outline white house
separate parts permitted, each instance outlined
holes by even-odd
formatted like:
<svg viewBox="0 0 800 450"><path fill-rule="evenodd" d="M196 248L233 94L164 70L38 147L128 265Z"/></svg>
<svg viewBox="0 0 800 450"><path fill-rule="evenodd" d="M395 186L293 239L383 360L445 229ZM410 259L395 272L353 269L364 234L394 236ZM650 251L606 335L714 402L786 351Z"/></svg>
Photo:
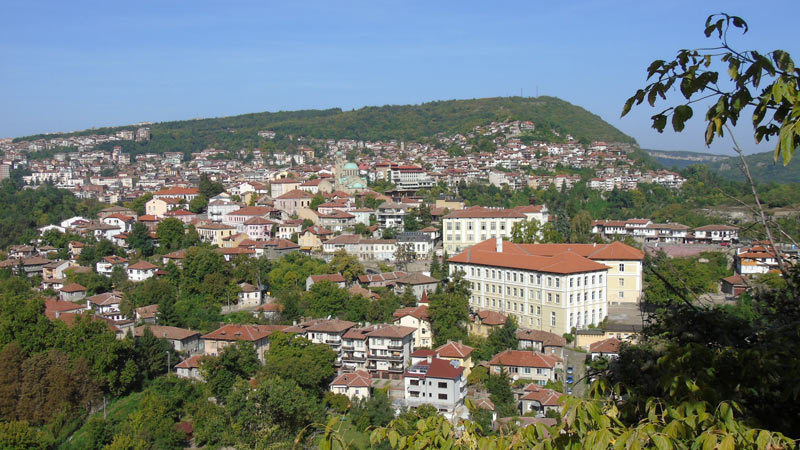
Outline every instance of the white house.
<svg viewBox="0 0 800 450"><path fill-rule="evenodd" d="M466 395L466 378L463 374L465 369L459 366L458 361L450 361L429 356L425 360L412 365L404 374L404 397L409 407L416 407L426 403L432 405L447 416L452 416L456 408L464 403Z"/></svg>
<svg viewBox="0 0 800 450"><path fill-rule="evenodd" d="M155 273L158 267L146 261L140 261L128 266L127 271L129 281L143 281L150 278L155 275Z"/></svg>
<svg viewBox="0 0 800 450"><path fill-rule="evenodd" d="M334 393L344 395L351 399L360 398L365 399L370 397L371 383L371 378L368 372L364 371L357 371L353 373L343 373L336 378L330 385L329 390Z"/></svg>

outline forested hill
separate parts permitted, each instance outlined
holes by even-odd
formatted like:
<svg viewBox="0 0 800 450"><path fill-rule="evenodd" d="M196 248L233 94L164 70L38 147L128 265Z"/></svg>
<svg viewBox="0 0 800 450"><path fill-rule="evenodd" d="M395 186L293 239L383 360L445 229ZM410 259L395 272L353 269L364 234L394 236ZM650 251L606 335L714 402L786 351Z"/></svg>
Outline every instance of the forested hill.
<svg viewBox="0 0 800 450"><path fill-rule="evenodd" d="M742 181L744 177L740 168L741 164L739 156L731 157L693 152L676 152L649 150L644 150L659 163L668 168L675 167L680 169L695 164L702 164L707 166L712 170L725 178ZM773 182L778 183L800 183L800 163L794 159L785 167L781 161L775 163L773 156L773 151L758 153L745 156L754 179L761 183Z"/></svg>
<svg viewBox="0 0 800 450"><path fill-rule="evenodd" d="M233 150L259 146L258 130L273 130L280 136L305 136L328 139L399 140L423 140L439 133L451 134L468 132L477 125L485 125L493 121L516 120L532 121L541 129L552 129L587 142L595 140L631 143L635 141L597 116L580 107L554 97L498 97L481 99L439 101L414 105L367 107L350 111L337 109L247 114L229 117L166 122L151 125L152 141L144 143L126 145L126 152L196 151L211 147ZM135 129L135 126L85 130L67 135L109 134L122 129ZM66 136L50 134L24 137L16 140L28 140Z"/></svg>

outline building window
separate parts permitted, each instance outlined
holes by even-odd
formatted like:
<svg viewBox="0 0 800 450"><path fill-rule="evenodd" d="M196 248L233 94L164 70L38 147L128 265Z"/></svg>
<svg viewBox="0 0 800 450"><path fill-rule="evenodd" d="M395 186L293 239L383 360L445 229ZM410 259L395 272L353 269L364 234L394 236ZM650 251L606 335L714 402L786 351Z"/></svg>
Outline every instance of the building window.
<svg viewBox="0 0 800 450"><path fill-rule="evenodd" d="M624 280L625 279L621 278L619 280L619 287L624 287Z"/></svg>
<svg viewBox="0 0 800 450"><path fill-rule="evenodd" d="M601 275L603 274L599 275L599 280L598 280L601 285L603 282L603 275Z"/></svg>
<svg viewBox="0 0 800 450"><path fill-rule="evenodd" d="M534 276L532 273L529 277L529 281L532 285L534 282Z"/></svg>
<svg viewBox="0 0 800 450"><path fill-rule="evenodd" d="M536 315L539 316L541 315L541 307L539 306L537 306L536 311Z"/></svg>
<svg viewBox="0 0 800 450"><path fill-rule="evenodd" d="M596 293L597 292L593 291L591 296L592 300L595 300L595 297Z"/></svg>
<svg viewBox="0 0 800 450"><path fill-rule="evenodd" d="M580 287L581 285L581 277L577 277L577 287Z"/></svg>
<svg viewBox="0 0 800 450"><path fill-rule="evenodd" d="M555 298L555 302L556 304L560 304L560 294L556 294Z"/></svg>
<svg viewBox="0 0 800 450"><path fill-rule="evenodd" d="M591 281L592 279L592 284L596 284L595 283L596 280L595 275L592 275Z"/></svg>
<svg viewBox="0 0 800 450"><path fill-rule="evenodd" d="M555 281L556 283L556 287L559 288L560 286L560 277L556 277Z"/></svg>
<svg viewBox="0 0 800 450"><path fill-rule="evenodd" d="M438 382L438 388L447 388L447 383L445 382Z"/></svg>
<svg viewBox="0 0 800 450"><path fill-rule="evenodd" d="M547 286L550 287L552 286L552 277L548 276L547 279Z"/></svg>
<svg viewBox="0 0 800 450"><path fill-rule="evenodd" d="M552 302L552 293L548 293L547 296L547 302L550 303Z"/></svg>
<svg viewBox="0 0 800 450"><path fill-rule="evenodd" d="M618 292L618 296L620 299L624 298L624 293L621 291Z"/></svg>
<svg viewBox="0 0 800 450"><path fill-rule="evenodd" d="M619 270L620 272L624 272L625 268L623 267L625 267L624 263L620 263L622 264L619 264Z"/></svg>
<svg viewBox="0 0 800 450"><path fill-rule="evenodd" d="M448 398L447 394L438 394L438 399L441 400L447 400Z"/></svg>
<svg viewBox="0 0 800 450"><path fill-rule="evenodd" d="M535 279L537 279L536 283L540 285L541 285L542 281L542 276L541 274L537 274L537 278Z"/></svg>
<svg viewBox="0 0 800 450"><path fill-rule="evenodd" d="M589 279L588 275L584 277L584 285L587 286L589 285Z"/></svg>
<svg viewBox="0 0 800 450"><path fill-rule="evenodd" d="M574 279L572 278L570 278L569 281L569 287L572 288L574 283Z"/></svg>
<svg viewBox="0 0 800 450"><path fill-rule="evenodd" d="M555 327L556 325L556 314L555 312L551 312L551 326Z"/></svg>
<svg viewBox="0 0 800 450"><path fill-rule="evenodd" d="M570 294L569 299L569 304L572 304L573 302L574 294Z"/></svg>

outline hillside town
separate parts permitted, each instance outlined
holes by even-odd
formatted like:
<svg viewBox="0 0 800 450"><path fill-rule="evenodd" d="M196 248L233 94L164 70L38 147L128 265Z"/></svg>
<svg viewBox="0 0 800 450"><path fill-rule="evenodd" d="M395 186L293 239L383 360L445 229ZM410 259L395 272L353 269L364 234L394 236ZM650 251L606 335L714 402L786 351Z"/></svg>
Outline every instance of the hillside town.
<svg viewBox="0 0 800 450"><path fill-rule="evenodd" d="M730 253L736 274L718 280L722 297L730 300L748 290L753 276L778 271L778 257L796 263L798 251L761 242L741 245L737 227L723 224L694 227L639 218L592 221L590 243L540 243L541 231L554 220L546 204L532 204L510 208L466 206L462 198L443 196L430 205L417 193L435 186L477 182L498 186L570 189L582 176L557 173L559 168L592 169L589 188L605 192L635 189L638 183L651 183L678 190L685 180L675 172L635 170L625 145L596 142L586 146L567 137L564 144L536 142L525 144L517 137L534 128L530 122L503 122L475 128L473 134L439 137L438 145L397 142L297 139L301 144L293 154L255 150L234 159L218 158L228 151L208 149L198 153L126 154L116 145L108 152L100 146L122 140L148 141L148 127L111 134L2 143L5 171L24 169L27 188L47 183L72 191L76 197L111 204L92 217L77 216L40 227L38 240L9 247L0 269L35 280L46 299L44 316L70 324L85 315L105 323L118 339L140 339L147 331L171 344L178 357L169 367L180 378L204 380L203 362L220 357L228 346L248 343L262 364L266 361L272 337L286 334L328 347L334 354L329 392L366 402L377 388L385 389L396 411L430 405L450 420L470 418L475 406L489 413L495 426L503 425L489 392L468 382L471 373L509 377L516 414L550 425L561 411L561 393L582 393L585 386L574 382L600 360L613 360L624 343L636 343L643 324L639 308L645 291L645 257L660 252L689 255L711 250ZM405 299L380 322L304 315L286 323L286 301L266 279L237 280L219 311L229 319L203 331L173 326L161 313L159 303L131 305L135 286L171 278L186 265L197 246L209 249L232 267L244 266L248 260L279 262L298 254L322 260L321 269L294 281L310 298L342 291L344 296L374 303L388 295ZM510 332L509 347L494 347L494 353L437 335L428 300L457 285L465 287L468 312L463 323L473 344ZM494 153L473 153L467 142L476 136L492 136ZM114 280L106 292L76 282L81 274ZM120 251L96 256L89 266L81 253L102 243ZM361 268L359 273L323 271L346 258ZM178 227L178 247L166 241L167 229ZM50 244L54 236L70 236L61 249ZM534 226L532 241L520 240L521 230ZM547 169L553 175L530 175L532 169ZM54 151L51 158L32 157L41 151ZM261 131L259 137L274 140L275 132ZM195 243L181 245L184 236L192 235ZM358 163L346 159L356 154Z"/></svg>
<svg viewBox="0 0 800 450"><path fill-rule="evenodd" d="M497 186L508 185L512 190L526 185L535 188L553 186L557 189L568 189L581 179L576 170L587 169L594 173L588 187L599 191L632 190L640 183L651 183L677 189L686 181L678 173L662 170L642 170L628 155L633 148L626 144L591 143L586 145L564 135L562 143L533 141L525 135L535 128L532 122L510 121L475 127L472 133L442 136L435 142L426 144L400 141L374 142L343 139L325 140L300 136L295 139L292 151L237 150L232 156L229 150L212 148L189 154L178 152L131 154L122 151L122 141L147 142L150 138L150 129L144 126L133 130L121 130L111 135L91 135L15 141L8 139L0 141L5 177L13 169L26 169L25 182L34 186L48 181L58 187L71 190L81 198L94 198L107 203L132 200L146 193L184 183L196 183L204 173L232 188L233 194L260 191L245 184L253 182L272 187L274 181L290 174L298 181L306 181L315 174L321 180L331 181L338 154L357 155L358 164L353 163L350 184L336 187L363 189L367 183L386 181L394 185L397 194L408 193L442 183L450 187L461 183L484 182ZM486 138L492 147L478 150L470 142L477 138ZM265 129L257 134L265 141L275 138L275 133ZM287 191L277 188L271 195L276 198ZM316 188L309 185L302 189L315 194ZM240 193L236 188L244 184L244 191Z"/></svg>

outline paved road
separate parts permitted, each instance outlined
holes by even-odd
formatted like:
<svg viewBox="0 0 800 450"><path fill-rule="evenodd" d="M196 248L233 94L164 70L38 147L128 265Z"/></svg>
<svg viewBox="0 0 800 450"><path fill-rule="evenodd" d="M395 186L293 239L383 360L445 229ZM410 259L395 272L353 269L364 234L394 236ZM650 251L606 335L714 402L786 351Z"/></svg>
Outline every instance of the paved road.
<svg viewBox="0 0 800 450"><path fill-rule="evenodd" d="M569 348L564 348L565 364L565 372L570 364L573 368L573 374L572 372L573 381L572 385L566 383L566 387L571 387L573 391L573 395L580 397L585 395L586 387L584 379L586 371L585 364L586 353L576 351ZM565 380L566 378L567 374L565 374Z"/></svg>

